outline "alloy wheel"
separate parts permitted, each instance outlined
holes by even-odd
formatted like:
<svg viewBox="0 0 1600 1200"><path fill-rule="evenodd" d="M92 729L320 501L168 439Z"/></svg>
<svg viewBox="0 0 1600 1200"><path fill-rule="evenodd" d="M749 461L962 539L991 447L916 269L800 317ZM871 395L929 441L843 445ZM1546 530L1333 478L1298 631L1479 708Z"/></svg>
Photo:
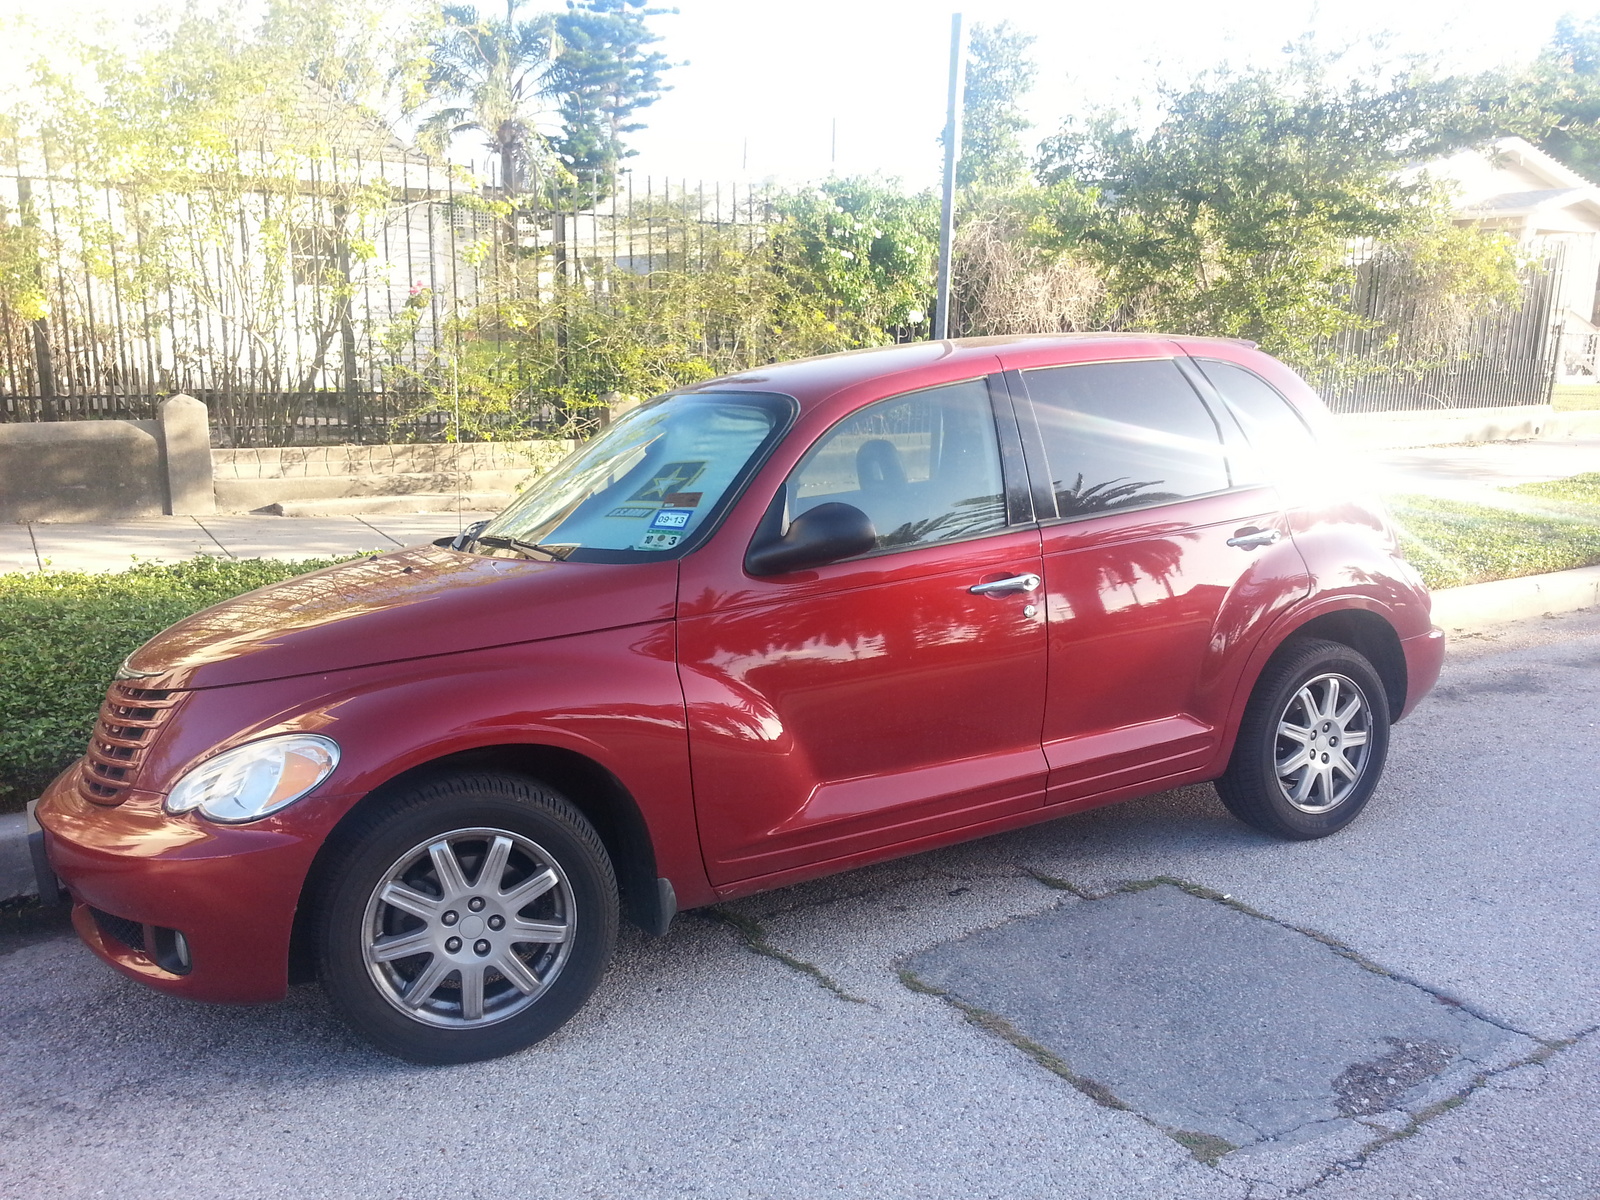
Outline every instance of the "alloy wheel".
<svg viewBox="0 0 1600 1200"><path fill-rule="evenodd" d="M1278 784L1287 803L1307 814L1323 814L1342 804L1358 786L1369 757L1373 719L1371 706L1362 688L1347 676L1330 672L1310 678L1293 694L1279 718L1276 733L1275 768Z"/></svg>
<svg viewBox="0 0 1600 1200"><path fill-rule="evenodd" d="M572 946L577 918L573 888L556 860L535 841L501 828L468 828L430 838L401 855L373 888L364 913L362 949L369 975L383 999L406 1016L432 1026L470 1029L503 1021L533 1005L561 973Z"/></svg>

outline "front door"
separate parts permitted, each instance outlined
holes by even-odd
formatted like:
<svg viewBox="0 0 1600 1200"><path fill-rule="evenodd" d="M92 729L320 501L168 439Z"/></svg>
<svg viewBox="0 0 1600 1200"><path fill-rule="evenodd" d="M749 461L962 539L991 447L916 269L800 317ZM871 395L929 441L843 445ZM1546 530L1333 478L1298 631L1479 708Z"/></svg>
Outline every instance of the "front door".
<svg viewBox="0 0 1600 1200"><path fill-rule="evenodd" d="M1008 509L995 416L986 379L939 386L870 404L831 427L799 463L774 499L791 517L821 502L849 502L873 519L878 547L866 556L810 570L741 581L737 593L714 592L695 573L716 569L705 556L684 559L678 654L688 709L696 807L709 876L718 886L909 842L1042 804L1045 764L1040 745L1046 661L1039 533Z"/></svg>

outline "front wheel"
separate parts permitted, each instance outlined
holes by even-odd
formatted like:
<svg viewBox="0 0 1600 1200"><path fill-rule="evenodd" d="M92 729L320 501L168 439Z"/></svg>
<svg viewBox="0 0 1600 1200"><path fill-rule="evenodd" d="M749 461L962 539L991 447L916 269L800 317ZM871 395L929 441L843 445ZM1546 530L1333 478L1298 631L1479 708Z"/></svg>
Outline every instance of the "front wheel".
<svg viewBox="0 0 1600 1200"><path fill-rule="evenodd" d="M589 821L559 794L521 777L483 774L458 776L431 783L363 816L343 835L344 853L333 865L320 914L320 975L324 988L354 1028L383 1050L418 1063L458 1063L498 1057L524 1048L554 1032L582 1005L602 977L615 943L618 903L612 866Z"/></svg>
<svg viewBox="0 0 1600 1200"><path fill-rule="evenodd" d="M1250 697L1227 772L1216 782L1217 791L1230 812L1249 825L1280 837L1302 840L1326 836L1342 829L1359 815L1379 781L1387 753L1390 717L1386 691L1368 659L1347 646L1329 641L1307 639L1287 645L1270 663Z"/></svg>

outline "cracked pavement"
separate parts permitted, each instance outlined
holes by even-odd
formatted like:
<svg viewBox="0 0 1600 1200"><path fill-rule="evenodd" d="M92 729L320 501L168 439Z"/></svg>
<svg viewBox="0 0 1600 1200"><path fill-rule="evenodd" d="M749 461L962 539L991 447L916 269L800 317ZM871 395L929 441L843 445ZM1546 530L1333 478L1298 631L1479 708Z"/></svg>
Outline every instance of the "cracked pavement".
<svg viewBox="0 0 1600 1200"><path fill-rule="evenodd" d="M541 1047L496 1063L425 1070L382 1058L345 1033L314 988L267 1009L216 1009L170 1000L120 979L55 929L0 941L0 1001L11 1020L0 1053L0 1196L587 1197L899 1197L1265 1200L1269 1197L1595 1200L1600 1178L1600 613L1528 622L1455 642L1439 692L1396 729L1387 780L1365 815L1342 835L1312 843L1278 843L1230 820L1208 786L1185 789L682 916L664 940L625 935L613 971L588 1009ZM1026 937L933 980L928 962L1029 927L1066 939L1052 964L1030 960ZM1228 1113L1258 1098L1249 1144L1193 1120L1195 1097L1238 1080ZM1104 949L1095 974L1072 972L1060 954L1091 943ZM1084 1055L1084 1031L1097 1038L1111 1068ZM1147 939L1115 938L1143 910ZM1259 1089L1274 1071L1289 1082L1278 1094ZM1092 912L1095 942L1078 925Z"/></svg>

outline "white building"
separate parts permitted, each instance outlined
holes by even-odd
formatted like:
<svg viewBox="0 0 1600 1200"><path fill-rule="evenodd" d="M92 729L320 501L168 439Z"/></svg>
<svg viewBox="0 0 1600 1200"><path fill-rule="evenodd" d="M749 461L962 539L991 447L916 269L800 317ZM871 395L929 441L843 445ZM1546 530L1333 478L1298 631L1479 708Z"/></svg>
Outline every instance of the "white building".
<svg viewBox="0 0 1600 1200"><path fill-rule="evenodd" d="M1562 269L1560 288L1551 314L1561 331L1561 365L1557 383L1600 383L1600 188L1522 138L1508 137L1496 140L1487 150L1467 150L1428 164L1425 169L1435 179L1452 181L1457 188L1457 220L1508 233L1532 253L1541 254L1560 249Z"/></svg>

